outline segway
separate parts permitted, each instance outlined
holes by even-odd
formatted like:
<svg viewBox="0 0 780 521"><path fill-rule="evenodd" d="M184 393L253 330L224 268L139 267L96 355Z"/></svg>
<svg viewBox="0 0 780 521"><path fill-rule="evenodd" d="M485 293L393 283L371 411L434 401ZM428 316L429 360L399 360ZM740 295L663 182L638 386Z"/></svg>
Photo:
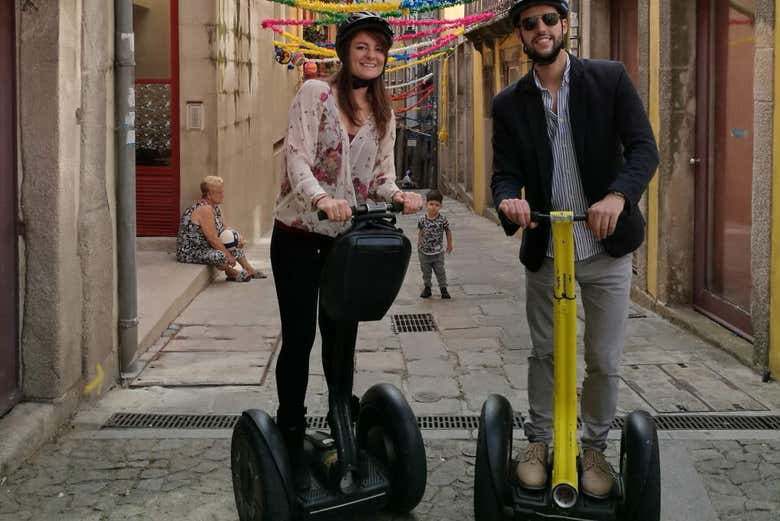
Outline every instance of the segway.
<svg viewBox="0 0 780 521"><path fill-rule="evenodd" d="M292 470L280 430L268 414L258 409L245 410L234 428L231 447L231 467L235 499L240 521L282 521L342 518L356 512L370 512L385 508L401 514L412 510L422 499L426 482L426 460L423 442L416 418L401 392L391 384L383 383L372 386L359 400L351 394L356 337L339 340L333 357L323 363L336 365L339 377L329 384L329 430L307 430L303 449L311 474L311 484L308 490L296 492L292 477ZM381 320L400 290L408 266L411 250L410 242L397 227L394 213L402 210L403 206L370 203L352 208L352 226L334 241L323 268L320 291L321 307L331 319L356 322ZM319 212L320 219L326 218L324 212Z"/></svg>
<svg viewBox="0 0 780 521"><path fill-rule="evenodd" d="M479 427L475 467L475 521L522 520L539 520L660 521L660 472L658 438L654 421L646 411L635 411L629 414L623 425L620 449L620 468L609 496L603 499L596 499L580 493L577 429L576 360L576 307L573 242L573 222L585 220L586 216L576 216L571 212L553 212L549 215L533 213L531 218L537 222L551 222L553 236L555 281L554 286L554 345L553 454L548 471L548 482L543 490L527 490L518 483L512 458L513 410L506 397L495 394L489 396L482 408Z"/></svg>

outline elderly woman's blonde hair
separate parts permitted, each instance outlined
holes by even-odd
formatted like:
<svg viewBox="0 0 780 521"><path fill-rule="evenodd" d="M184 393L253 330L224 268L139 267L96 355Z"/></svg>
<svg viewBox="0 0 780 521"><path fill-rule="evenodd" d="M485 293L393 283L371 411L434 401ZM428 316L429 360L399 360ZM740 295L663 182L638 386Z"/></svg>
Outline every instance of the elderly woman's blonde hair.
<svg viewBox="0 0 780 521"><path fill-rule="evenodd" d="M224 180L218 176L207 176L203 178L200 184L200 189L203 197L207 196L210 188L215 187L221 186L224 184Z"/></svg>

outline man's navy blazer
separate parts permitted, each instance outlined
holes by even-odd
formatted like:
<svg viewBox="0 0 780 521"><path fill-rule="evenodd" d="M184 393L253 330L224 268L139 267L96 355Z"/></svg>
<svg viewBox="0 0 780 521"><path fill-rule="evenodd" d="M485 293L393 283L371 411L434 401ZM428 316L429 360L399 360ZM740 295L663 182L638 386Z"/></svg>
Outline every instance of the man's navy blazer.
<svg viewBox="0 0 780 521"><path fill-rule="evenodd" d="M626 203L613 234L602 241L607 253L618 258L633 251L643 242L645 222L637 205L658 164L658 151L651 127L642 103L624 66L615 61L579 59L570 55L569 111L577 162L586 198L590 206L614 191L625 194ZM503 199L519 198L522 187L532 210L547 213L551 208L553 161L551 145L548 139L545 111L540 90L535 85L533 73L529 72L515 83L505 88L494 98L492 107L493 129L493 173L491 181L494 204L497 209ZM545 257L550 238L550 225L540 224L537 228L524 230L520 253L521 262L531 271L539 270ZM519 227L499 212L502 224L507 235L515 234Z"/></svg>

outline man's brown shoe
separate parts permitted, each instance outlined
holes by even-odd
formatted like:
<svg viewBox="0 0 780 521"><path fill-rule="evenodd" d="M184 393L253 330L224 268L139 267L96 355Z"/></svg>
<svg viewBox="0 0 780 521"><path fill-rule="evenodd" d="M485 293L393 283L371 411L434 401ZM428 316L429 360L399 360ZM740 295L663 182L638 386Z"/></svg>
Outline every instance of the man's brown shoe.
<svg viewBox="0 0 780 521"><path fill-rule="evenodd" d="M611 466L606 460L604 455L601 451L591 448L585 448L583 452L582 460L582 485L583 493L595 498L600 499L606 498L612 489L614 472Z"/></svg>
<svg viewBox="0 0 780 521"><path fill-rule="evenodd" d="M520 485L525 488L535 490L543 489L547 481L547 465L548 449L547 444L540 442L532 442L527 445L517 466L516 473Z"/></svg>

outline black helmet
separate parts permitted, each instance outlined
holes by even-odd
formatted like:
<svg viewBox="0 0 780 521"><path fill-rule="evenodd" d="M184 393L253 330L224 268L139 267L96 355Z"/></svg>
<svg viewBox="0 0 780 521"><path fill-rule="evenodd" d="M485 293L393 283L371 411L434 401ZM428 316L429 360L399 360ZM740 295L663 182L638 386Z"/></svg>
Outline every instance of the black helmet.
<svg viewBox="0 0 780 521"><path fill-rule="evenodd" d="M392 46L393 40L393 32L389 22L377 14L372 12L363 11L350 14L338 27L335 43L336 51L340 60L344 62L346 58L347 45L352 35L361 30L372 30L377 31L384 35L387 41L388 49Z"/></svg>
<svg viewBox="0 0 780 521"><path fill-rule="evenodd" d="M509 13L509 17L513 27L517 26L521 12L530 7L536 5L548 5L555 8L563 18L568 16L569 7L567 0L517 0L510 9Z"/></svg>

